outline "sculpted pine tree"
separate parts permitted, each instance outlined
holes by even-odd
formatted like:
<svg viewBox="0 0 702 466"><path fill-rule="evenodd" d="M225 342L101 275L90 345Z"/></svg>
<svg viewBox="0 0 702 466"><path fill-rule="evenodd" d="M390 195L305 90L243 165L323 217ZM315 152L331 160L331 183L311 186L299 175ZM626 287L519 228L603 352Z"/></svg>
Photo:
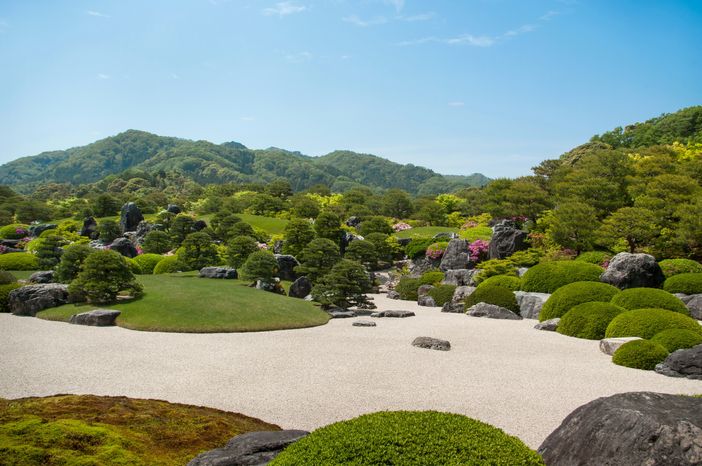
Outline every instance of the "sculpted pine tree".
<svg viewBox="0 0 702 466"><path fill-rule="evenodd" d="M347 259L343 259L335 265L329 273L320 279L318 283L313 287L312 294L313 298L318 302L325 305L335 305L343 308L347 308L353 306L366 304L368 300L365 294L371 290L372 283L366 270L360 263Z"/></svg>
<svg viewBox="0 0 702 466"><path fill-rule="evenodd" d="M69 286L69 292L73 300L78 301L86 300L91 303L100 304L106 304L114 302L119 292L126 292L133 296L139 295L143 288L136 280L123 256L116 252L108 250L99 250L91 253L85 260L81 271L73 282Z"/></svg>

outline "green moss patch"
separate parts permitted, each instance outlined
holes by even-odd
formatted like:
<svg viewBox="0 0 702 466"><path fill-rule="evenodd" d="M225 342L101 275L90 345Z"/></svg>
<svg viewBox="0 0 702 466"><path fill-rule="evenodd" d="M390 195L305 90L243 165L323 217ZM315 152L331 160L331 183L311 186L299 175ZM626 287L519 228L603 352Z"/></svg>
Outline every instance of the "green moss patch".
<svg viewBox="0 0 702 466"><path fill-rule="evenodd" d="M28 271L37 270L39 267L39 259L33 254L22 252L14 252L0 255L0 270L13 271Z"/></svg>
<svg viewBox="0 0 702 466"><path fill-rule="evenodd" d="M552 293L561 287L571 283L582 281L599 281L599 277L603 273L604 269L597 265L579 261L554 261L550 262L543 262L529 269L522 278L522 290L532 292Z"/></svg>
<svg viewBox="0 0 702 466"><path fill-rule="evenodd" d="M675 312L663 309L638 309L629 311L620 314L612 320L608 326L605 334L606 338L621 337L640 337L646 339L650 339L658 333L670 329L686 329L702 336L702 327L692 318Z"/></svg>
<svg viewBox="0 0 702 466"><path fill-rule="evenodd" d="M588 302L576 306L572 308L562 317L557 329L558 332L565 335L586 339L597 340L604 338L609 323L618 315L626 311L625 309L610 303L598 302Z"/></svg>
<svg viewBox="0 0 702 466"><path fill-rule="evenodd" d="M483 286L481 285L470 295L465 299L465 309L467 310L474 305L482 302L499 306L510 310L518 314L520 311L514 292L506 288L499 286Z"/></svg>
<svg viewBox="0 0 702 466"><path fill-rule="evenodd" d="M684 273L680 274L677 274L666 279L663 286L664 290L670 293L680 293L689 295L702 293L702 273Z"/></svg>
<svg viewBox="0 0 702 466"><path fill-rule="evenodd" d="M659 264L666 278L679 274L686 273L702 273L702 264L696 261L689 259L667 259L659 262Z"/></svg>
<svg viewBox="0 0 702 466"><path fill-rule="evenodd" d="M666 348L671 353L679 349L684 349L691 348L702 343L702 335L692 331L683 329L669 329L660 332L651 338L651 341L659 344Z"/></svg>
<svg viewBox="0 0 702 466"><path fill-rule="evenodd" d="M574 307L581 304L591 302L609 302L614 296L620 292L616 287L603 283L586 281L568 284L556 290L548 299L543 306L538 319L542 321L564 316L568 312Z"/></svg>
<svg viewBox="0 0 702 466"><path fill-rule="evenodd" d="M488 278L482 281L479 286L501 286L509 289L513 291L518 291L521 286L521 280L519 277L507 275L495 275Z"/></svg>
<svg viewBox="0 0 702 466"><path fill-rule="evenodd" d="M613 296L611 303L630 310L649 308L665 309L686 315L690 314L689 310L681 300L670 293L663 290L651 288L629 288Z"/></svg>
<svg viewBox="0 0 702 466"><path fill-rule="evenodd" d="M613 355L612 362L618 365L645 370L653 370L655 366L664 360L669 354L667 350L659 344L646 340L634 340L626 343L617 349Z"/></svg>

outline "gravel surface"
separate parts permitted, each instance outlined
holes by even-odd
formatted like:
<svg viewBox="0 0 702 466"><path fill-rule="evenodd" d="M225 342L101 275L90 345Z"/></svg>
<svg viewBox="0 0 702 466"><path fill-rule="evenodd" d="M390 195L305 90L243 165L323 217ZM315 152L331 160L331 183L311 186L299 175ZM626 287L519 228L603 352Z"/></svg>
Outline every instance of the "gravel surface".
<svg viewBox="0 0 702 466"><path fill-rule="evenodd" d="M354 327L351 322L368 318L334 319L324 326L300 330L229 334L179 334L140 332L113 327L107 328L86 327L0 313L0 397L13 398L67 393L129 396L208 406L242 413L289 428L310 430L340 420L379 410L437 410L464 414L502 428L535 448L575 408L596 398L629 391L651 391L684 394L702 394L702 381L670 378L655 373L616 366L598 348L598 341L581 340L534 329L535 320L512 321L474 318L461 314L441 313L438 308L422 308L411 302L390 300L381 295L373 295L379 310L403 309L416 312L416 316L403 319L377 318L377 327ZM450 340L451 351L428 351L410 345L418 335Z"/></svg>

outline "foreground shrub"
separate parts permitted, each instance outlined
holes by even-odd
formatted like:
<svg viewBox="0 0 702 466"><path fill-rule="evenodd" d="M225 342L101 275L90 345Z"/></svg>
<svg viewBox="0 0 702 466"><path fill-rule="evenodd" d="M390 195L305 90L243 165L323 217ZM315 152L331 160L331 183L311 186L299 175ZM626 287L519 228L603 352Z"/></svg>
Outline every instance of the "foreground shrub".
<svg viewBox="0 0 702 466"><path fill-rule="evenodd" d="M517 251L506 259L511 262L517 267L531 267L538 264L543 254L539 249L531 248L530 249L521 251Z"/></svg>
<svg viewBox="0 0 702 466"><path fill-rule="evenodd" d="M250 254L259 250L257 242L252 236L238 236L230 241L227 247L227 264L237 269L243 265Z"/></svg>
<svg viewBox="0 0 702 466"><path fill-rule="evenodd" d="M9 312L9 309L7 308L8 300L10 292L16 289L21 287L22 285L16 282L11 282L13 283L0 284L0 312Z"/></svg>
<svg viewBox="0 0 702 466"><path fill-rule="evenodd" d="M273 282L278 270L278 263L272 252L263 250L251 253L241 269L242 277L254 281L259 280L263 282L269 283Z"/></svg>
<svg viewBox="0 0 702 466"><path fill-rule="evenodd" d="M178 260L177 256L166 256L160 261L156 265L153 270L153 274L159 274L174 273L182 271L181 264Z"/></svg>
<svg viewBox="0 0 702 466"><path fill-rule="evenodd" d="M0 239L20 239L25 237L29 235L28 229L28 225L22 224L10 224L0 228Z"/></svg>
<svg viewBox="0 0 702 466"><path fill-rule="evenodd" d="M119 293L124 291L133 296L137 296L142 292L142 287L135 279L124 257L115 251L107 250L99 250L91 253L85 260L81 270L77 277L69 286L69 292L75 301L86 300L91 303L106 304L114 301Z"/></svg>
<svg viewBox="0 0 702 466"><path fill-rule="evenodd" d="M55 272L55 277L58 282L63 283L69 283L77 277L84 261L94 250L85 244L74 243L65 247L59 263Z"/></svg>
<svg viewBox="0 0 702 466"><path fill-rule="evenodd" d="M332 269L329 273L320 279L318 283L312 288L312 296L315 301L325 305L335 305L344 308L366 303L368 300L364 293L368 293L371 289L372 284L369 276L364 267L358 262L346 259L341 259Z"/></svg>
<svg viewBox="0 0 702 466"><path fill-rule="evenodd" d="M679 274L686 273L702 273L702 264L696 261L689 259L666 259L659 262L659 264L666 278Z"/></svg>
<svg viewBox="0 0 702 466"><path fill-rule="evenodd" d="M158 230L151 230L145 237L142 246L143 252L151 254L163 254L167 252L171 249L171 241L169 236L166 232Z"/></svg>
<svg viewBox="0 0 702 466"><path fill-rule="evenodd" d="M686 315L690 314L689 310L681 300L673 295L663 290L651 288L629 288L613 296L611 302L614 304L630 310L649 308L665 309Z"/></svg>
<svg viewBox="0 0 702 466"><path fill-rule="evenodd" d="M651 338L651 341L659 344L664 347L671 353L679 349L684 349L691 348L702 343L702 335L689 330L679 329L669 329L658 333Z"/></svg>
<svg viewBox="0 0 702 466"><path fill-rule="evenodd" d="M129 258L125 257L125 259L130 271L135 275L142 275L143 273L141 267L133 258Z"/></svg>
<svg viewBox="0 0 702 466"><path fill-rule="evenodd" d="M477 288L473 293L466 298L465 303L465 309L467 310L472 306L481 302L496 305L510 310L518 314L519 314L519 308L516 297L512 291L506 288L499 286L482 286Z"/></svg>
<svg viewBox="0 0 702 466"><path fill-rule="evenodd" d="M569 310L578 305L590 302L609 302L613 296L619 293L619 289L611 285L603 283L586 281L588 282L574 282L561 287L552 294L544 304L539 316L539 320L543 321L564 316Z"/></svg>
<svg viewBox="0 0 702 466"><path fill-rule="evenodd" d="M600 251L590 251L581 253L578 257L573 260L583 262L599 265L601 266L612 258L612 255L606 252Z"/></svg>
<svg viewBox="0 0 702 466"><path fill-rule="evenodd" d="M626 343L619 347L613 355L612 362L618 365L633 368L647 370L652 370L669 355L668 351L662 345L646 340L635 340Z"/></svg>
<svg viewBox="0 0 702 466"><path fill-rule="evenodd" d="M481 282L479 286L500 286L509 289L513 291L518 291L521 286L521 280L519 277L507 275L496 275L488 278Z"/></svg>
<svg viewBox="0 0 702 466"><path fill-rule="evenodd" d="M0 285L4 285L13 283L17 282L17 278L12 274L9 272L2 270L0 270Z"/></svg>
<svg viewBox="0 0 702 466"><path fill-rule="evenodd" d="M426 256L425 255L428 247L435 242L432 238L417 238L411 240L409 244L405 247L405 251L408 258L415 259Z"/></svg>
<svg viewBox="0 0 702 466"><path fill-rule="evenodd" d="M351 420L339 422L319 429L285 449L270 465L281 466L288 465L305 466L353 464L358 466L373 465L401 465L405 466L473 464L516 465L544 465L540 456L515 437L510 436L497 428L461 415L428 411L402 411L367 414Z"/></svg>
<svg viewBox="0 0 702 466"><path fill-rule="evenodd" d="M0 255L0 270L11 270L22 271L37 270L39 267L39 260L35 255L27 253L17 252L15 253L9 253Z"/></svg>
<svg viewBox="0 0 702 466"><path fill-rule="evenodd" d="M178 260L182 262L184 269L193 270L199 270L204 267L211 266L215 266L220 264L220 260L217 249L209 235L203 232L196 232L186 236L177 254Z"/></svg>
<svg viewBox="0 0 702 466"><path fill-rule="evenodd" d="M494 259L482 262L477 267L481 271L473 277L474 280L478 285L490 277L500 275L517 276L517 270L513 263L508 259Z"/></svg>
<svg viewBox="0 0 702 466"><path fill-rule="evenodd" d="M152 254L148 253L136 256L133 260L139 267L141 274L153 274L154 269L158 263L164 259L164 256L157 254Z"/></svg>
<svg viewBox="0 0 702 466"><path fill-rule="evenodd" d="M443 306L447 302L451 301L456 288L454 285L440 284L431 289L428 294L433 298L437 306Z"/></svg>
<svg viewBox="0 0 702 466"><path fill-rule="evenodd" d="M437 285L443 280L445 276L443 272L435 270L431 270L433 271L428 271L422 274L420 278L421 285Z"/></svg>
<svg viewBox="0 0 702 466"><path fill-rule="evenodd" d="M610 303L602 302L586 302L573 307L563 315L557 329L558 332L565 335L584 339L597 340L604 338L608 326L613 319L618 315L626 311L625 309Z"/></svg>
<svg viewBox="0 0 702 466"><path fill-rule="evenodd" d="M689 295L702 293L702 273L680 273L682 274L677 274L666 279L663 286L664 290L670 293L680 293Z"/></svg>
<svg viewBox="0 0 702 466"><path fill-rule="evenodd" d="M415 278L407 276L403 276L400 280L394 289L400 294L400 299L405 300L416 301L418 298L418 289L422 284L420 278Z"/></svg>
<svg viewBox="0 0 702 466"><path fill-rule="evenodd" d="M668 329L684 329L689 330L697 334L702 335L702 327L692 318L675 312L663 309L639 309L628 311L620 314L611 321L605 334L606 338L619 337L640 337L646 339L650 339L658 333Z"/></svg>
<svg viewBox="0 0 702 466"><path fill-rule="evenodd" d="M561 287L571 283L583 281L591 281L598 282L600 276L604 270L602 267L584 262L572 261L553 261L539 264L529 269L522 278L522 290L532 292L552 293Z"/></svg>

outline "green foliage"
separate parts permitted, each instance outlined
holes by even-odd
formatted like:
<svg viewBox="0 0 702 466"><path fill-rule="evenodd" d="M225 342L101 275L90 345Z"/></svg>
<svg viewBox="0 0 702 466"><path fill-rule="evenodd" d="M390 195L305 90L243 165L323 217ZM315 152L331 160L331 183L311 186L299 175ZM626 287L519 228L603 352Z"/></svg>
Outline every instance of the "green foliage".
<svg viewBox="0 0 702 466"><path fill-rule="evenodd" d="M539 263L540 260L544 253L538 249L531 248L523 251L517 251L507 258L516 267L531 267Z"/></svg>
<svg viewBox="0 0 702 466"><path fill-rule="evenodd" d="M507 259L493 259L481 262L478 266L480 272L473 277L474 281L479 284L491 277L496 276L517 276L517 271L515 266L511 260Z"/></svg>
<svg viewBox="0 0 702 466"><path fill-rule="evenodd" d="M86 300L91 303L98 304L107 304L115 301L118 293L125 291L136 297L142 292L142 287L135 279L125 259L119 253L109 250L99 250L91 253L84 261L81 270L76 278L69 286L69 292L75 301Z"/></svg>
<svg viewBox="0 0 702 466"><path fill-rule="evenodd" d="M429 285L438 286L445 276L441 271L429 271L424 273L421 277L402 276L395 289L400 295L400 299L405 300L417 301L418 297L418 290L421 285Z"/></svg>
<svg viewBox="0 0 702 466"><path fill-rule="evenodd" d="M646 340L636 340L625 343L614 352L612 359L613 363L621 366L645 370L653 370L657 364L663 362L669 353L664 347L657 343Z"/></svg>
<svg viewBox="0 0 702 466"><path fill-rule="evenodd" d="M467 310L474 305L482 302L499 306L507 309L519 314L520 311L514 292L507 288L500 286L494 285L492 286L480 286L471 294L465 299L465 309Z"/></svg>
<svg viewBox="0 0 702 466"><path fill-rule="evenodd" d="M106 244L108 244L112 242L121 235L120 225L115 221L110 219L106 219L99 222L98 225L97 230L99 234L99 238Z"/></svg>
<svg viewBox="0 0 702 466"><path fill-rule="evenodd" d="M247 236L256 237L256 233L254 227L250 224L246 222L240 221L242 222L238 222L231 227L229 231L230 237Z"/></svg>
<svg viewBox="0 0 702 466"><path fill-rule="evenodd" d="M178 260L182 262L182 268L185 270L199 270L204 267L220 265L221 260L219 257L217 249L212 241L211 237L207 234L203 232L199 232L189 234L182 243L182 247L177 251Z"/></svg>
<svg viewBox="0 0 702 466"><path fill-rule="evenodd" d="M285 241L283 245L283 253L292 255L297 257L308 243L314 239L315 233L309 221L305 219L295 218L290 221L286 226L284 231Z"/></svg>
<svg viewBox="0 0 702 466"><path fill-rule="evenodd" d="M681 273L667 278L663 286L664 290L670 293L680 293L689 295L702 293L702 273Z"/></svg>
<svg viewBox="0 0 702 466"><path fill-rule="evenodd" d="M420 278L421 285L428 284L433 285L437 285L443 280L445 276L443 272L436 270L431 270L422 274Z"/></svg>
<svg viewBox="0 0 702 466"><path fill-rule="evenodd" d="M583 303L598 302L608 302L621 291L615 287L608 284L597 282L584 281L571 283L561 287L554 292L547 300L544 304L539 315L539 320L543 321L559 317L562 317L574 307Z"/></svg>
<svg viewBox="0 0 702 466"><path fill-rule="evenodd" d="M315 221L314 226L313 225L315 232L318 237L330 240L338 244L341 236L341 220L338 215L330 211L322 211Z"/></svg>
<svg viewBox="0 0 702 466"><path fill-rule="evenodd" d="M241 267L246 261L249 255L259 250L256 240L249 236L238 236L229 242L227 249L227 261L228 265L237 268Z"/></svg>
<svg viewBox="0 0 702 466"><path fill-rule="evenodd" d="M16 289L21 287L22 285L16 282L11 283L0 284L0 312L9 312L7 306L10 292Z"/></svg>
<svg viewBox="0 0 702 466"><path fill-rule="evenodd" d="M362 304L367 302L367 298L364 294L370 291L372 285L368 274L365 269L360 263L353 260L342 259L335 265L328 274L322 277L312 289L312 297L318 302L325 305L334 305L345 308Z"/></svg>
<svg viewBox="0 0 702 466"><path fill-rule="evenodd" d="M169 236L166 232L158 230L151 230L144 238L142 248L145 253L156 254L163 254L171 250L171 241Z"/></svg>
<svg viewBox="0 0 702 466"><path fill-rule="evenodd" d="M702 335L702 328L695 319L675 312L663 309L638 309L621 313L610 322L605 335L607 338L618 337L632 337L637 336L645 339L649 339L664 330L671 329L684 329L689 330L697 334Z"/></svg>
<svg viewBox="0 0 702 466"><path fill-rule="evenodd" d="M232 227L241 221L240 217L225 211L219 211L211 218L210 224L217 238L226 241L232 238L233 236L231 231Z"/></svg>
<svg viewBox="0 0 702 466"><path fill-rule="evenodd" d="M508 275L494 275L480 282L479 287L492 286L498 286L503 287L509 289L513 291L518 291L521 286L521 281L519 277Z"/></svg>
<svg viewBox="0 0 702 466"><path fill-rule="evenodd" d="M139 267L141 271L141 274L153 274L154 269L158 263L162 261L165 257L158 254L153 254L147 253L136 256L133 260Z"/></svg>
<svg viewBox="0 0 702 466"><path fill-rule="evenodd" d="M664 290L649 288L630 288L623 291L612 298L611 302L626 309L631 310L649 308L665 309L686 315L691 314L684 303L678 298Z"/></svg>
<svg viewBox="0 0 702 466"><path fill-rule="evenodd" d="M433 298L437 306L442 306L447 302L451 301L456 288L457 287L453 285L443 284L437 285L429 291L429 295Z"/></svg>
<svg viewBox="0 0 702 466"><path fill-rule="evenodd" d="M177 256L165 256L162 260L158 262L154 268L153 273L155 275L173 273L178 272L182 270L182 263L179 261Z"/></svg>
<svg viewBox="0 0 702 466"><path fill-rule="evenodd" d="M598 227L597 210L588 203L568 201L560 204L549 214L543 217L542 222L545 228L548 240L561 247L581 251L591 249L595 239L595 234Z"/></svg>
<svg viewBox="0 0 702 466"><path fill-rule="evenodd" d="M278 270L278 264L273 254L268 251L262 250L251 253L241 268L242 277L254 281L259 280L263 282L269 283L273 282Z"/></svg>
<svg viewBox="0 0 702 466"><path fill-rule="evenodd" d="M14 253L8 253L0 255L0 270L15 270L19 271L30 270L37 270L39 267L39 262L37 256L27 253L18 252Z"/></svg>
<svg viewBox="0 0 702 466"><path fill-rule="evenodd" d="M357 229L359 233L363 236L373 233L377 233L392 234L393 230L389 222L385 217L379 216L372 216L365 220L359 225Z"/></svg>
<svg viewBox="0 0 702 466"><path fill-rule="evenodd" d="M304 466L352 464L360 466L371 465L400 465L407 466L475 464L516 465L544 465L539 455L531 450L515 437L507 435L500 429L462 415L429 411L405 411L401 412L380 412L364 415L357 418L332 424L317 430L287 448L271 462L271 466L283 466L287 465Z"/></svg>
<svg viewBox="0 0 702 466"><path fill-rule="evenodd" d="M299 275L307 276L310 280L314 282L329 272L332 268L340 259L340 255L339 248L335 242L325 238L317 238L309 243L303 250L300 256L297 258L300 263L295 270Z"/></svg>
<svg viewBox="0 0 702 466"><path fill-rule="evenodd" d="M169 230L172 247L176 248L180 246L187 236L193 232L193 226L195 222L194 218L186 214L179 214L173 219Z"/></svg>
<svg viewBox="0 0 702 466"><path fill-rule="evenodd" d="M583 262L571 261L554 261L550 262L541 263L529 269L522 278L522 290L532 292L553 293L559 288L570 283L581 281L599 281L599 276L603 273L604 269L596 265Z"/></svg>
<svg viewBox="0 0 702 466"><path fill-rule="evenodd" d="M636 252L639 248L652 245L653 241L659 234L660 228L657 224L657 218L653 211L646 208L638 207L622 207L613 213L603 222L602 227L598 233L600 243L612 249L616 248L616 246L620 241L624 241L628 247L628 251L632 253Z"/></svg>
<svg viewBox="0 0 702 466"><path fill-rule="evenodd" d="M579 338L595 340L603 339L609 324L616 316L626 311L625 309L606 302L586 302L570 308L562 317L557 329L559 333L570 336Z"/></svg>
<svg viewBox="0 0 702 466"><path fill-rule="evenodd" d="M584 252L574 259L575 261L579 261L594 264L601 266L612 258L612 255L609 253L601 251L587 251L589 252Z"/></svg>
<svg viewBox="0 0 702 466"><path fill-rule="evenodd" d="M17 282L17 278L11 273L7 271L3 270L0 270L0 285L4 285L13 283Z"/></svg>
<svg viewBox="0 0 702 466"><path fill-rule="evenodd" d="M383 261L390 261L397 257L401 250L396 238L382 233L372 233L364 237L366 238L364 239L374 245L378 256L378 260Z"/></svg>
<svg viewBox="0 0 702 466"><path fill-rule="evenodd" d="M25 224L11 224L1 227L0 228L0 238L5 239L20 239L28 236L28 231L29 227Z"/></svg>
<svg viewBox="0 0 702 466"><path fill-rule="evenodd" d="M61 283L69 283L75 279L80 271L84 261L93 250L87 245L78 243L74 243L65 247L59 263L55 271L55 279Z"/></svg>
<svg viewBox="0 0 702 466"><path fill-rule="evenodd" d="M378 253L375 246L372 242L364 240L354 240L347 246L345 253L345 258L361 263L364 266L371 270L376 270L378 263Z"/></svg>
<svg viewBox="0 0 702 466"><path fill-rule="evenodd" d="M54 234L50 234L41 238L41 240L37 248L36 253L39 263L39 267L45 270L52 269L59 263L62 253L61 247L66 243L63 238Z"/></svg>
<svg viewBox="0 0 702 466"><path fill-rule="evenodd" d="M702 264L696 261L689 259L666 259L659 262L659 264L666 278L668 278L678 274L689 273L702 273Z"/></svg>
<svg viewBox="0 0 702 466"><path fill-rule="evenodd" d="M432 238L415 238L410 241L410 243L404 248L408 258L412 259L416 259L424 256L427 248L435 242Z"/></svg>
<svg viewBox="0 0 702 466"><path fill-rule="evenodd" d="M702 343L702 335L688 330L680 329L668 329L660 332L653 336L650 341L657 343L664 347L671 353L679 349L684 349L691 348Z"/></svg>
<svg viewBox="0 0 702 466"><path fill-rule="evenodd" d="M143 273L142 269L139 263L138 263L132 258L125 257L126 262L128 267L132 274L137 275L142 275Z"/></svg>

